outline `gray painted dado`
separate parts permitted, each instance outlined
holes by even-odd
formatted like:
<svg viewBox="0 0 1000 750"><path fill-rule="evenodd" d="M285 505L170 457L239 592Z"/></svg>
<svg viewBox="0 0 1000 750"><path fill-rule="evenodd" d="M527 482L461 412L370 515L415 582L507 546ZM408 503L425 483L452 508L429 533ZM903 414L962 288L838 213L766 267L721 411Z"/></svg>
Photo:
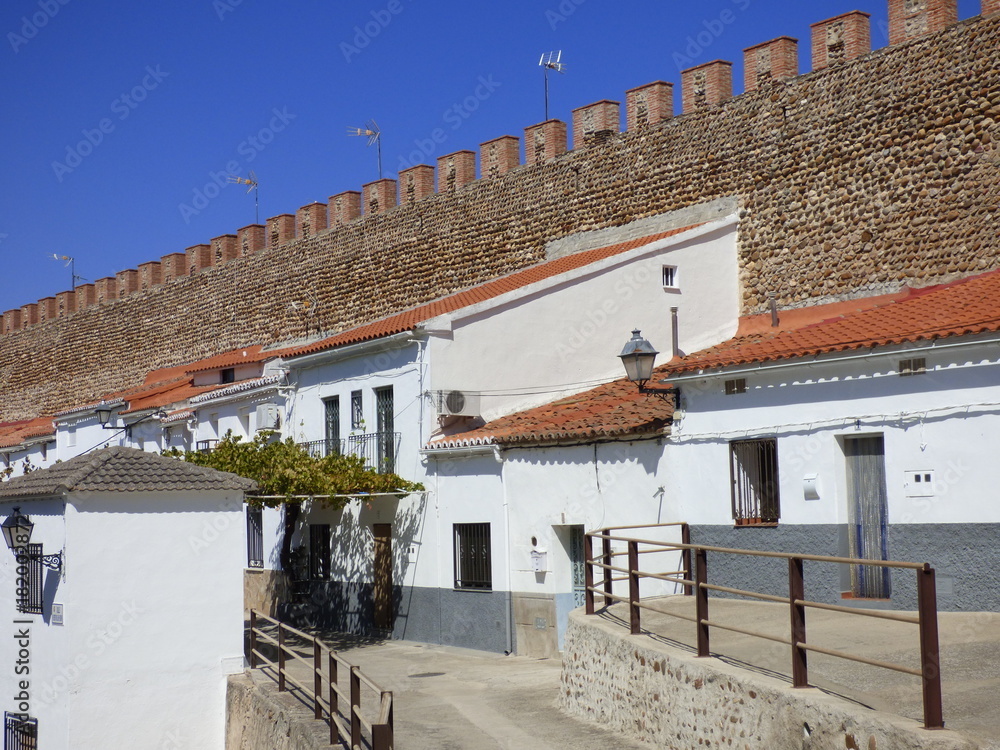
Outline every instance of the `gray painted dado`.
<svg viewBox="0 0 1000 750"><path fill-rule="evenodd" d="M508 634L513 638L513 624L508 627L509 595L505 592L462 591L414 587L395 587L393 594L394 625L391 634L392 638L503 653L509 649ZM278 615L300 625L361 634L380 634L374 626L373 588L371 584L355 584L337 581L315 581L309 583L309 589L283 605Z"/></svg>
<svg viewBox="0 0 1000 750"><path fill-rule="evenodd" d="M1000 610L1000 524L929 524L925 525L890 525L888 532L888 555L890 559L931 564L936 571L938 587L938 606L941 611ZM848 555L848 527L835 525L780 525L776 528L716 526L692 526L692 543L764 551L839 556ZM708 582L781 596L787 595L787 564L784 560L708 553ZM841 592L850 591L850 574L847 566L824 563L805 562L806 598L826 603L851 604L851 600L842 600ZM892 573L892 596L886 607L911 610L917 608L915 572L895 569Z"/></svg>

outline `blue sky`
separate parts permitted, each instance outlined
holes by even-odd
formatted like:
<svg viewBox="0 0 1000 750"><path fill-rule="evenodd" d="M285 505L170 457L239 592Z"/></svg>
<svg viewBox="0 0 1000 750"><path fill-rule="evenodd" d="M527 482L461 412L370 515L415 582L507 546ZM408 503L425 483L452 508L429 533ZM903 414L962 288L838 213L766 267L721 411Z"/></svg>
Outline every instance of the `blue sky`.
<svg viewBox="0 0 1000 750"><path fill-rule="evenodd" d="M151 3L117 0L5 0L0 11L0 72L2 171L0 186L0 312L70 289L70 270L51 255L73 256L77 274L90 282L254 223L253 195L226 181L226 174L255 172L260 183L260 221L377 179L376 154L362 139L347 137L347 129L375 119L383 132L383 172L393 178L398 170L506 134L523 136L523 128L544 119L543 76L537 64L540 54L561 48L568 72L551 80L551 116L570 122L572 109L602 99L624 100L625 90L659 79L673 81L679 108L680 69L719 58L734 61L735 92L742 91L742 49L785 34L800 39L801 72L809 71L809 24L855 9L872 13L873 48L886 45L886 0L706 0L682 3L671 0L508 0L502 3L461 0L286 0L179 0ZM959 0L960 19L977 15L980 0ZM430 138L440 128L443 143Z"/></svg>

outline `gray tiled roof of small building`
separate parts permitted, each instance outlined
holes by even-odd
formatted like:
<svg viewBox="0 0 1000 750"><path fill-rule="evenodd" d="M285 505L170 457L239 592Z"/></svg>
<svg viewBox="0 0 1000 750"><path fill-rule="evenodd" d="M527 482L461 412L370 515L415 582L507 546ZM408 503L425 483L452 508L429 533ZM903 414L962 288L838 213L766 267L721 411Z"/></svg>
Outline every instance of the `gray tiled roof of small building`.
<svg viewBox="0 0 1000 750"><path fill-rule="evenodd" d="M115 446L58 463L46 469L40 469L0 484L0 499L57 495L70 491L107 492L194 491L253 491L257 485L251 480L232 474L135 449Z"/></svg>

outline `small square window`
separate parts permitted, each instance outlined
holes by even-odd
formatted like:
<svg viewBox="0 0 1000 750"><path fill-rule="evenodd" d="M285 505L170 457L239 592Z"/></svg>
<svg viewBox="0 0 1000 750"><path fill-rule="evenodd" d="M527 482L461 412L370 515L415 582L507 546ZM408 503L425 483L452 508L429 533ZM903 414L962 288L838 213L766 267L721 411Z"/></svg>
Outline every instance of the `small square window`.
<svg viewBox="0 0 1000 750"><path fill-rule="evenodd" d="M899 365L899 376L911 376L926 373L926 362L925 358L901 359Z"/></svg>
<svg viewBox="0 0 1000 750"><path fill-rule="evenodd" d="M454 557L455 589L492 590L491 547L490 523L466 523L464 524L454 524Z"/></svg>
<svg viewBox="0 0 1000 750"><path fill-rule="evenodd" d="M224 384L235 383L235 368L228 368L221 370L219 383Z"/></svg>
<svg viewBox="0 0 1000 750"><path fill-rule="evenodd" d="M663 266L662 272L663 286L669 289L674 289L678 288L678 269L674 266Z"/></svg>
<svg viewBox="0 0 1000 750"><path fill-rule="evenodd" d="M732 395L743 394L747 392L747 382L745 378L741 378L739 379L734 379L725 381L725 395Z"/></svg>

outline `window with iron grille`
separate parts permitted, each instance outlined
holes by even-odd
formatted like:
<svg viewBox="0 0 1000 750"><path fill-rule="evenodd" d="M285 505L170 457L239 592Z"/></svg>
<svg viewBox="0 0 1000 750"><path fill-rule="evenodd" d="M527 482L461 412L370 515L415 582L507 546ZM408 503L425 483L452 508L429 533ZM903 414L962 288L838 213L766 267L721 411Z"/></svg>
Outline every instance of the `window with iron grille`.
<svg viewBox="0 0 1000 750"><path fill-rule="evenodd" d="M363 429L364 423L362 391L353 391L351 394L351 430Z"/></svg>
<svg viewBox="0 0 1000 750"><path fill-rule="evenodd" d="M377 454L377 467L379 472L390 473L394 471L395 447L394 416L394 399L392 386L375 389L376 405L376 426L378 435Z"/></svg>
<svg viewBox="0 0 1000 750"><path fill-rule="evenodd" d="M31 718L21 714L5 712L5 729L4 750L37 750L37 719Z"/></svg>
<svg viewBox="0 0 1000 750"><path fill-rule="evenodd" d="M341 438L340 423L340 400L338 395L324 400L325 426L326 455L334 454L335 455L340 453Z"/></svg>
<svg viewBox="0 0 1000 750"><path fill-rule="evenodd" d="M16 582L15 586L17 611L28 614L42 614L43 600L43 585L42 544L28 544L23 552L17 557Z"/></svg>
<svg viewBox="0 0 1000 750"><path fill-rule="evenodd" d="M491 546L490 523L454 524L455 589L492 590Z"/></svg>
<svg viewBox="0 0 1000 750"><path fill-rule="evenodd" d="M312 524L308 527L310 531L309 554L309 572L311 580L324 580L329 578L331 554L330 529L329 524Z"/></svg>
<svg viewBox="0 0 1000 750"><path fill-rule="evenodd" d="M250 568L264 568L263 551L263 538L262 509L258 508L252 508L248 506L246 511L247 515L247 549L248 557L247 566Z"/></svg>
<svg viewBox="0 0 1000 750"><path fill-rule="evenodd" d="M899 376L911 376L926 373L926 358L900 359L899 366Z"/></svg>
<svg viewBox="0 0 1000 750"><path fill-rule="evenodd" d="M747 382L745 378L740 378L738 379L726 380L724 386L725 395L737 395L747 393Z"/></svg>
<svg viewBox="0 0 1000 750"><path fill-rule="evenodd" d="M732 512L736 525L754 525L777 524L780 514L778 465L777 460L777 440L772 438L730 442L730 460L732 487Z"/></svg>

